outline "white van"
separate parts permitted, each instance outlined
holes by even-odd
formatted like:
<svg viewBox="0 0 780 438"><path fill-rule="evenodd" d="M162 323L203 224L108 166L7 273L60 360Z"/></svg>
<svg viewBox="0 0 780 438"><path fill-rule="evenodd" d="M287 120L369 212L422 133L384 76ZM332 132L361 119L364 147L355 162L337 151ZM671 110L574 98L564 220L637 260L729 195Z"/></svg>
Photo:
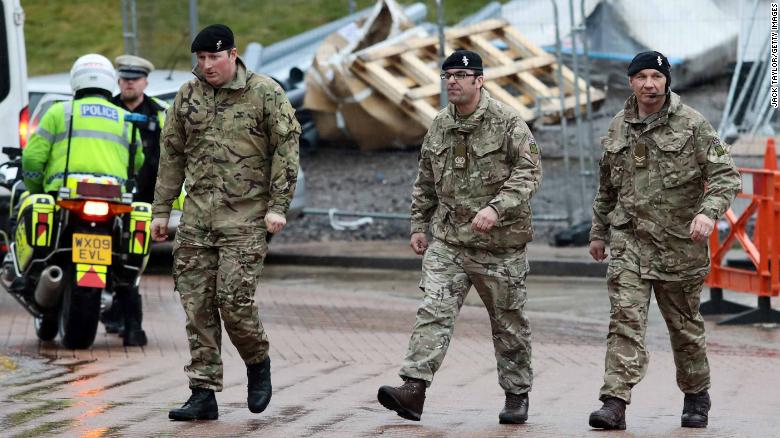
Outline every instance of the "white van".
<svg viewBox="0 0 780 438"><path fill-rule="evenodd" d="M19 0L0 0L2 16L0 18L0 147L10 146L23 148L26 144L29 126L28 95L26 83L27 77L27 67L23 28L24 20L24 13ZM0 162L5 162L8 158L1 154Z"/></svg>

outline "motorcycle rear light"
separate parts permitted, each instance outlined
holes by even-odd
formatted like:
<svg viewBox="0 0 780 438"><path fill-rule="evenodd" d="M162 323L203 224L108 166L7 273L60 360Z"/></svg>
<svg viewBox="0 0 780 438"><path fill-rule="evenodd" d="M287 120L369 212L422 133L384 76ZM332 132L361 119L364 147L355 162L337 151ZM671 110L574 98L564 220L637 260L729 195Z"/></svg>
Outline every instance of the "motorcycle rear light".
<svg viewBox="0 0 780 438"><path fill-rule="evenodd" d="M109 204L105 202L95 201L86 201L83 207L83 211L84 215L91 216L104 216L108 215L109 211Z"/></svg>
<svg viewBox="0 0 780 438"><path fill-rule="evenodd" d="M145 231L146 223L145 221L137 221L136 224L136 228L135 226L136 231Z"/></svg>
<svg viewBox="0 0 780 438"><path fill-rule="evenodd" d="M20 146L22 149L26 147L30 130L29 111L29 107L26 107L21 110L19 117L19 138Z"/></svg>
<svg viewBox="0 0 780 438"><path fill-rule="evenodd" d="M111 203L100 201L59 199L56 203L62 207L77 214L84 220L103 222L111 217L128 213L132 211L132 205Z"/></svg>

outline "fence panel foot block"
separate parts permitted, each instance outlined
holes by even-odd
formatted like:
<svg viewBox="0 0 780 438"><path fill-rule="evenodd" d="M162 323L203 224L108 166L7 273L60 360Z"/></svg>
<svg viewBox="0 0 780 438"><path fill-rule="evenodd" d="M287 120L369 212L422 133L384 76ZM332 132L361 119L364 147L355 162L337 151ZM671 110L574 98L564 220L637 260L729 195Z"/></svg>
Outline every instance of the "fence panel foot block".
<svg viewBox="0 0 780 438"><path fill-rule="evenodd" d="M744 305L723 299L723 290L720 288L710 288L710 300L702 303L699 310L702 315L716 315L742 313L754 309L749 306Z"/></svg>
<svg viewBox="0 0 780 438"><path fill-rule="evenodd" d="M741 313L725 320L719 322L718 325L738 325L764 323L775 323L780 324L780 312L771 308L770 297L758 297L758 308Z"/></svg>

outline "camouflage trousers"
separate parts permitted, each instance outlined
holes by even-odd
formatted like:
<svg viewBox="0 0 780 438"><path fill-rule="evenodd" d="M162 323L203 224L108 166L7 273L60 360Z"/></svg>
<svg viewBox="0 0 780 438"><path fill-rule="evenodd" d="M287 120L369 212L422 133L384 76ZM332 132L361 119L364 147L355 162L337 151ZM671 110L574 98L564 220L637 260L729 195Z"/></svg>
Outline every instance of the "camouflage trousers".
<svg viewBox="0 0 780 438"><path fill-rule="evenodd" d="M528 269L525 248L498 254L487 251L454 246L435 239L424 254L421 287L425 294L419 308L405 359L399 374L403 377L418 378L430 383L445 357L453 333L455 320L472 285L474 285L489 314L500 386L507 392L522 394L530 391L532 382L531 355L531 330L523 309L526 302L525 280Z"/></svg>
<svg viewBox="0 0 780 438"><path fill-rule="evenodd" d="M241 228L206 232L183 225L177 231L174 247L174 282L186 314L186 328L192 360L184 369L189 379L191 388L203 388L221 391L223 384L223 368L221 356L222 333L220 325L223 321L228 335L246 364L260 363L268 356L269 342L260 320L254 298L267 249L264 230Z"/></svg>
<svg viewBox="0 0 780 438"><path fill-rule="evenodd" d="M685 393L696 393L710 388L710 373L706 353L704 321L699 311L700 297L704 280L704 275L677 281L642 279L639 274L639 256L638 247L628 238L625 252L610 261L607 278L611 309L605 366L604 384L600 391L600 398L616 397L630 403L631 389L646 376L649 359L645 346L645 337L651 293L653 291L661 313L666 323L670 337L676 369L676 380L681 391ZM636 269L629 267L633 259L636 263Z"/></svg>

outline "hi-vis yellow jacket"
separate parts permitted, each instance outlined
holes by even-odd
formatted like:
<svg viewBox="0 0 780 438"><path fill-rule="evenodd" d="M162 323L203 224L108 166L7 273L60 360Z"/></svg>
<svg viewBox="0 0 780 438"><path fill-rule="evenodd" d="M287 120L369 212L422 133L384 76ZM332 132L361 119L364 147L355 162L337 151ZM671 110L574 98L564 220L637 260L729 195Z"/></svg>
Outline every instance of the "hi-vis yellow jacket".
<svg viewBox="0 0 780 438"><path fill-rule="evenodd" d="M132 125L125 121L126 111L100 97L86 97L78 100L56 103L46 112L24 151L22 157L22 171L26 187L31 193L56 192L63 184L68 144L68 131L71 115L73 116L68 167L69 178L98 177L112 177L122 186L127 179L132 129ZM136 133L136 147L134 166L136 173L140 168L144 159L140 136Z"/></svg>

